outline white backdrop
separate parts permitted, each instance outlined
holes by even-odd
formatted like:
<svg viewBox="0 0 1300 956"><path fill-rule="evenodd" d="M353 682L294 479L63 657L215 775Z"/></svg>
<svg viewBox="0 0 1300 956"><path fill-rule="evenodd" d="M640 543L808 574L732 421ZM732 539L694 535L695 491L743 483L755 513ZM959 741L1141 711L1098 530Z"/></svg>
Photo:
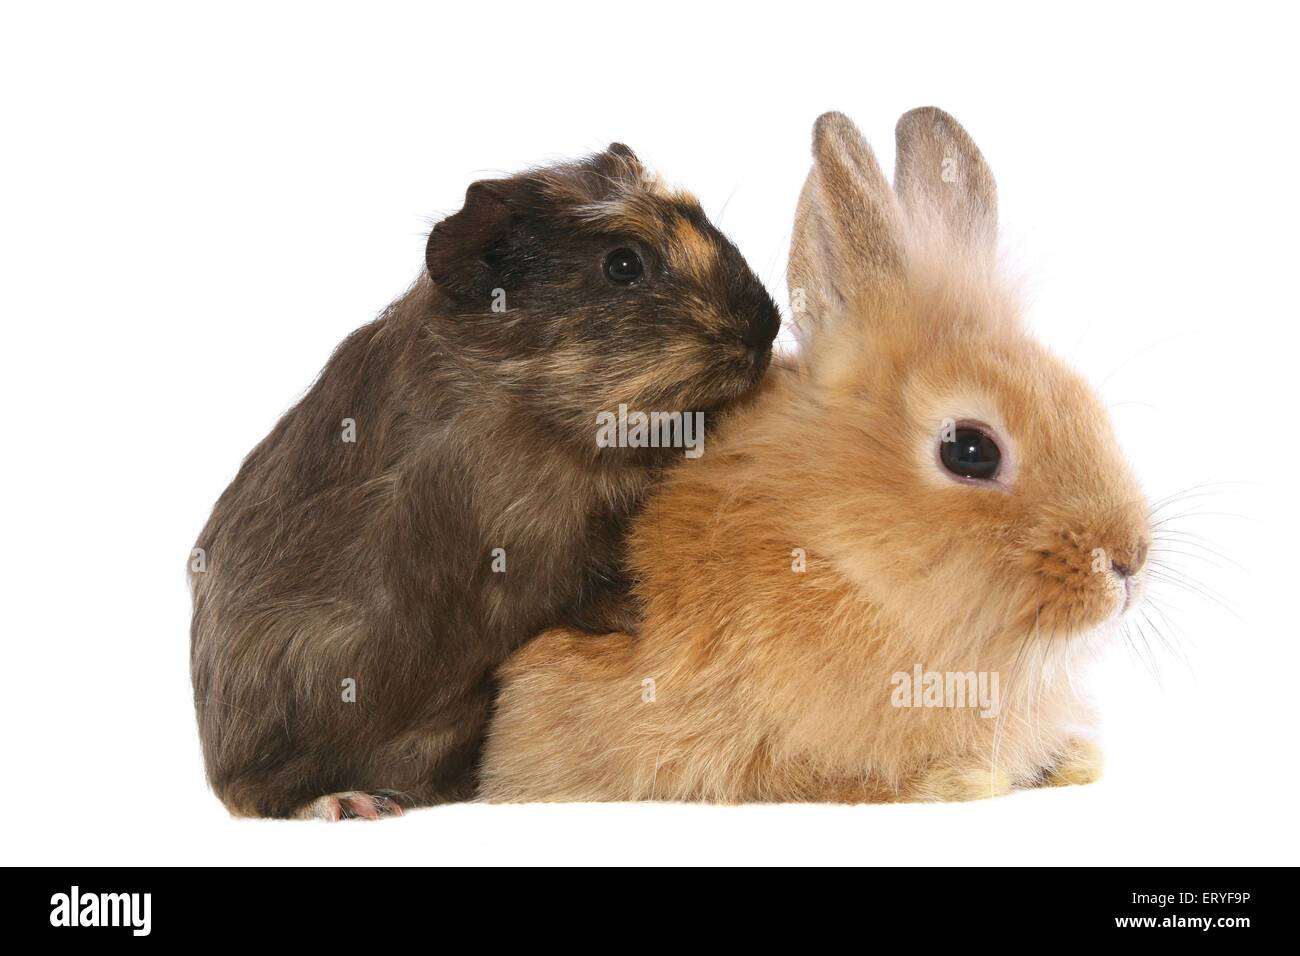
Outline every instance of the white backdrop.
<svg viewBox="0 0 1300 956"><path fill-rule="evenodd" d="M164 4L7 6L0 18L0 314L3 318L3 750L6 863L856 862L861 863L1296 863L1296 674L1296 224L1295 25L1281 5L1170 6L926 4L908 13L805 1L795 4L507 4L221 5L183 10ZM205 788L190 696L185 559L211 505L247 453L310 382L336 343L399 294L422 267L424 234L476 178L625 141L672 180L693 189L783 302L786 246L815 116L830 108L850 114L891 167L893 122L905 109L933 103L953 113L980 143L999 180L1007 259L1025 280L1036 330L1098 383L1152 498L1204 485L1186 521L1225 557L1181 566L1215 597L1170 591L1169 649L1153 636L1150 658L1119 646L1097 676L1111 765L1102 783L964 805L871 807L453 806L378 824L323 825L233 821Z"/></svg>

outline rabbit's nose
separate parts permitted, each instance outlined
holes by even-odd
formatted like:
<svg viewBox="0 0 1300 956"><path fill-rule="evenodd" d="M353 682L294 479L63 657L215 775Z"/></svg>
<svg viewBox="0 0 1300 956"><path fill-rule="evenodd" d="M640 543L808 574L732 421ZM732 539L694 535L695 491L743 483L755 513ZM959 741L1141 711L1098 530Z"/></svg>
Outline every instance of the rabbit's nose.
<svg viewBox="0 0 1300 956"><path fill-rule="evenodd" d="M1130 578L1143 569L1149 549L1149 545L1142 543L1137 546L1127 555L1112 560L1111 569L1123 578Z"/></svg>

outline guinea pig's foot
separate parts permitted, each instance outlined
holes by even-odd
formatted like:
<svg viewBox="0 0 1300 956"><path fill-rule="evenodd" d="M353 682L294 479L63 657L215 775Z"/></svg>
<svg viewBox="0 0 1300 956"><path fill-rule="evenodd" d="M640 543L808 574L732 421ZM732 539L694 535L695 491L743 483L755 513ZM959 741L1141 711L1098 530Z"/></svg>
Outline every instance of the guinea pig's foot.
<svg viewBox="0 0 1300 956"><path fill-rule="evenodd" d="M976 768L949 766L939 766L931 769L921 776L907 793L905 799L926 802L957 802L977 800L1008 794L1013 788L1011 777L1005 771L982 767Z"/></svg>
<svg viewBox="0 0 1300 956"><path fill-rule="evenodd" d="M298 816L304 819L318 819L332 822L347 819L358 819L377 820L387 816L400 816L403 812L401 806L390 797L358 791L348 791L322 796L303 807Z"/></svg>
<svg viewBox="0 0 1300 956"><path fill-rule="evenodd" d="M1084 785L1094 783L1102 776L1104 761L1100 747L1092 741L1080 738L1071 741L1056 764L1044 770L1039 782L1038 786L1057 786Z"/></svg>

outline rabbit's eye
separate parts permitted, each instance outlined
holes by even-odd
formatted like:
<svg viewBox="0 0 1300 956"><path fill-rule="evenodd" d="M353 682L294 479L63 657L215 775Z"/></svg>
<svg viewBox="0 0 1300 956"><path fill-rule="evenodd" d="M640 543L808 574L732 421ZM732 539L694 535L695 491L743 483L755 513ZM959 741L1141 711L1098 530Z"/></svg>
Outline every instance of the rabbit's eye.
<svg viewBox="0 0 1300 956"><path fill-rule="evenodd" d="M954 439L950 441L941 441L939 457L944 467L955 475L969 479L988 480L997 476L1001 463L1001 453L999 447L989 435L978 427L960 426L955 429Z"/></svg>
<svg viewBox="0 0 1300 956"><path fill-rule="evenodd" d="M632 249L625 247L621 247L610 252L604 260L604 274L612 282L625 285L634 282L644 274L644 267L641 257Z"/></svg>

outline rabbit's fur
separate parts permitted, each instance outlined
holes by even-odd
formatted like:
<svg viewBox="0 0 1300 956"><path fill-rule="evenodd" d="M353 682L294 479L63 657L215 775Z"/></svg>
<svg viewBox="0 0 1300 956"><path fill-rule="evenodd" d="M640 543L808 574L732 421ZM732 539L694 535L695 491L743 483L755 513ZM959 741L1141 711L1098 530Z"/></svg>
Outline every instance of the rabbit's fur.
<svg viewBox="0 0 1300 956"><path fill-rule="evenodd" d="M922 108L900 119L894 189L854 125L839 113L822 116L814 129L814 164L799 203L789 269L793 303L802 320L802 368L775 371L753 409L729 423L702 459L674 472L635 523L629 550L646 607L638 637L614 634L596 640L557 628L517 651L500 671L501 690L485 753L481 798L490 801L618 800L791 801L960 800L1044 784L1089 782L1100 772L1090 708L1074 689L1072 670L1140 593L1150 535L1147 505L1117 446L1104 407L1084 381L1026 334L1016 301L996 272L996 191L984 159L961 127L940 110ZM918 665L928 672L998 674L997 716L982 716L980 707L898 707L894 674L913 674ZM999 437L1006 467L997 484L960 481L940 468L936 449L946 422L985 422Z"/></svg>
<svg viewBox="0 0 1300 956"><path fill-rule="evenodd" d="M470 186L463 209L434 227L427 246L427 273L379 318L342 342L309 392L250 454L198 538L207 566L193 574L192 676L209 783L231 811L245 816L372 815L473 794L478 754L492 698L494 668L516 647L545 627L563 623L584 629L634 628L639 613L624 577L623 540L626 526L663 470L685 457L682 448L599 447L596 417L625 403L634 410L716 412L750 393L764 375L779 322L777 308L732 244L709 223L693 196L668 189L617 143L597 156ZM616 287L601 266L609 249L635 247L646 262L643 280ZM355 442L344 439L351 418Z"/></svg>

